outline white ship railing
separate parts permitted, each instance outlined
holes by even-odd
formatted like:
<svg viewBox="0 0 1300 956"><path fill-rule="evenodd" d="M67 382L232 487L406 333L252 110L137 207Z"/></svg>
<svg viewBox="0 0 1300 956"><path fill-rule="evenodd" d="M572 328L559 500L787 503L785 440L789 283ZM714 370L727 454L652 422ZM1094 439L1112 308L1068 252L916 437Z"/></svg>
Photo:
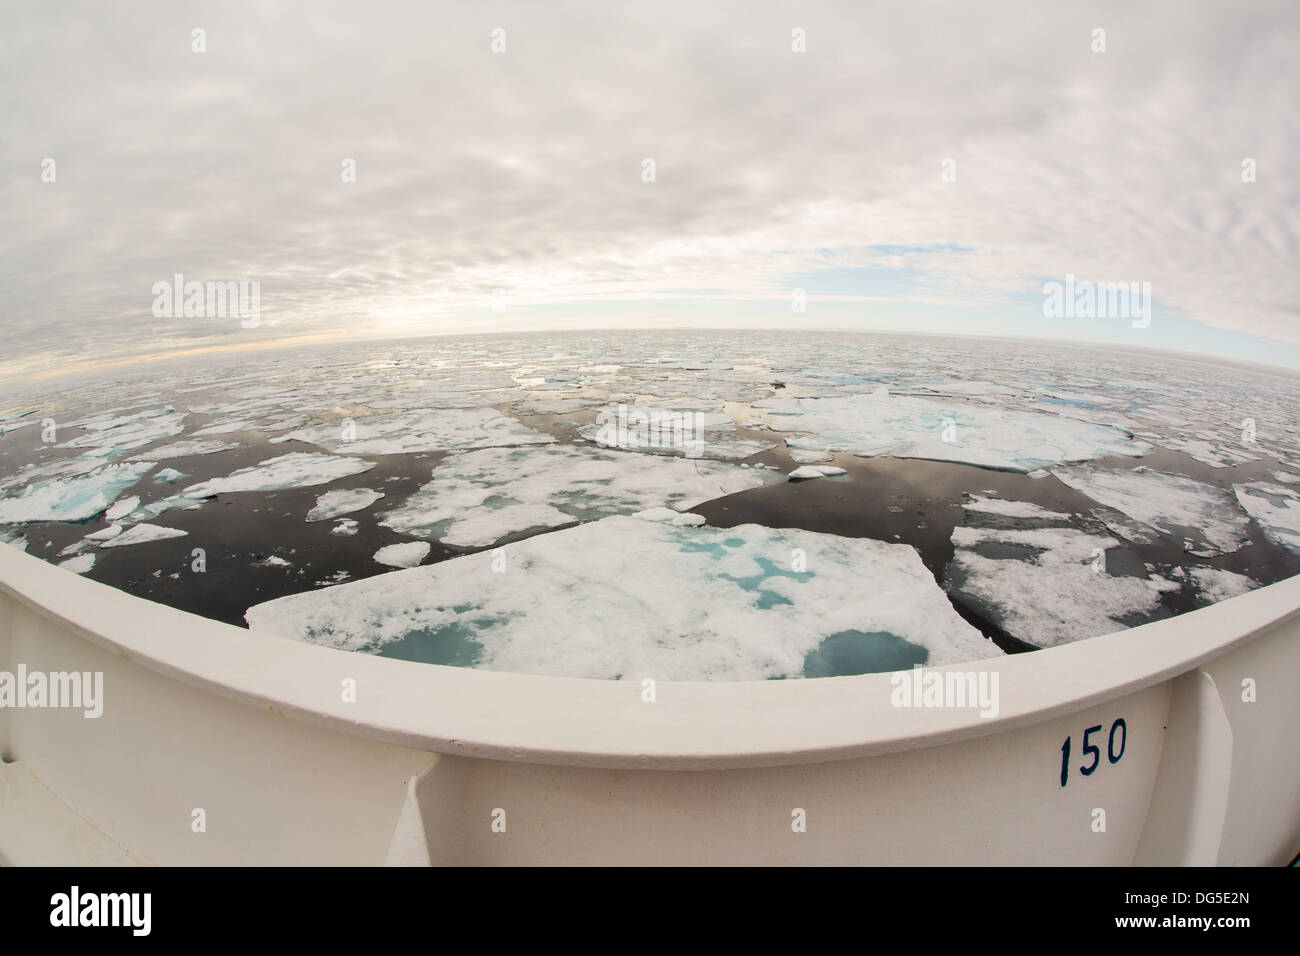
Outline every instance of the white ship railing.
<svg viewBox="0 0 1300 956"><path fill-rule="evenodd" d="M977 708L895 707L891 675L738 683L658 683L650 696L642 683L540 677L417 664L319 647L232 627L129 596L7 547L0 547L0 671L103 673L103 714L96 720L73 708L0 707L0 863L313 864L653 864L690 863L759 864L1284 864L1300 849L1300 576L1177 618L1057 648L936 671L997 672L999 713L983 718Z"/></svg>

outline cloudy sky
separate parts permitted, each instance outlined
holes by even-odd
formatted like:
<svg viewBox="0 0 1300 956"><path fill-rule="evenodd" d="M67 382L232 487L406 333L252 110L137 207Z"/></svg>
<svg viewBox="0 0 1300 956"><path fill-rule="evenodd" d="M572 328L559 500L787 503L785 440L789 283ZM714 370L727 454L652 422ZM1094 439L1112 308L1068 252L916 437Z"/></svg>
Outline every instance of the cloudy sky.
<svg viewBox="0 0 1300 956"><path fill-rule="evenodd" d="M1215 3L633 2L63 3L7 2L0 66L0 377L10 381L190 350L466 331L699 326L871 329L1072 339L1185 350L1300 366L1300 5L1292 1ZM1088 282L1149 282L1155 305L1151 327L1134 329L1129 319L1044 317L1043 284L1071 275ZM252 330L227 317L155 318L153 285L180 272L187 281L259 281L262 322ZM792 310L794 289L805 290L806 312Z"/></svg>

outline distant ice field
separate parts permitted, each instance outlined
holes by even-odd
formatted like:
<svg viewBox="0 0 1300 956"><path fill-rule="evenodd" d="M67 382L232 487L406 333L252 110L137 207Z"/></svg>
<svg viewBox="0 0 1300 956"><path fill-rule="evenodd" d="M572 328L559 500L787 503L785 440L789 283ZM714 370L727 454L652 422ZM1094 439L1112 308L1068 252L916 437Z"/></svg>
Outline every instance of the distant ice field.
<svg viewBox="0 0 1300 956"><path fill-rule="evenodd" d="M1300 379L1147 353L867 334L673 331L466 336L267 353L251 359L156 366L0 395L0 542L141 597L291 639L435 664L608 679L735 680L813 678L971 661L1081 640L1203 607L1300 572Z"/></svg>

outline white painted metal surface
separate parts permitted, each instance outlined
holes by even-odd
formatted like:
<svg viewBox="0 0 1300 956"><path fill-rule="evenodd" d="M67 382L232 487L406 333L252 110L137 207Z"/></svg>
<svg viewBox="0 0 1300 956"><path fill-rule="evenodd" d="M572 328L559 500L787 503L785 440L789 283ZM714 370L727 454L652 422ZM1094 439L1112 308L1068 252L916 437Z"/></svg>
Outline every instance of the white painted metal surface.
<svg viewBox="0 0 1300 956"><path fill-rule="evenodd" d="M976 709L896 707L890 675L748 683L659 683L649 704L639 683L550 678L431 666L331 650L229 627L127 595L0 546L0 671L103 672L105 707L97 720L73 709L0 707L0 863L317 864L1000 864L1282 864L1300 851L1300 577L1174 619L1067 646L940 671L997 671L1000 695L998 716L984 719ZM345 700L345 681L355 681L356 701ZM1062 786L1062 747L1071 746Z"/></svg>

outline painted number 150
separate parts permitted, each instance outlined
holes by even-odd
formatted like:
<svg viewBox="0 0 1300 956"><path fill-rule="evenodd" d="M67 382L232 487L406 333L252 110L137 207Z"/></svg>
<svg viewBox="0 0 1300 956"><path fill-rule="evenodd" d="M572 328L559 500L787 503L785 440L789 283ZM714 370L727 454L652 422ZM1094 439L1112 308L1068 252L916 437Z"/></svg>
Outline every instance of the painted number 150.
<svg viewBox="0 0 1300 956"><path fill-rule="evenodd" d="M1082 752L1091 762L1078 768L1082 776L1089 776L1097 770L1101 761L1100 744L1092 742L1093 735L1098 734L1104 729L1102 724L1085 729L1082 740ZM1112 765L1118 762L1125 752L1127 740L1127 723L1121 718L1115 720L1111 726L1107 743L1107 758ZM1065 787L1068 780L1072 738L1068 735L1061 748L1060 786Z"/></svg>

